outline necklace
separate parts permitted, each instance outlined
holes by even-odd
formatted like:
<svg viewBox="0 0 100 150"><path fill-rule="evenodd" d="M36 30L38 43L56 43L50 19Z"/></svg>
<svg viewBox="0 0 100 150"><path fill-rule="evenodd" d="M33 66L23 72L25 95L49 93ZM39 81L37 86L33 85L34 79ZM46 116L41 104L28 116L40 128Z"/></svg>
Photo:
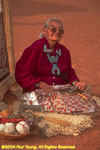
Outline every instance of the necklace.
<svg viewBox="0 0 100 150"><path fill-rule="evenodd" d="M47 49L47 45L44 45L43 53L44 52L48 53L47 54L47 57L49 61L53 66L52 67L52 72L55 76L56 72L54 71L57 71L57 75L60 75L60 70L58 66L57 65L59 57L60 55L61 57L61 49L58 50L60 51L56 50L56 56L50 56L51 49Z"/></svg>
<svg viewBox="0 0 100 150"><path fill-rule="evenodd" d="M47 52L47 56L51 64L52 63L53 64L58 62L58 55L54 56L50 56L49 52L48 54Z"/></svg>

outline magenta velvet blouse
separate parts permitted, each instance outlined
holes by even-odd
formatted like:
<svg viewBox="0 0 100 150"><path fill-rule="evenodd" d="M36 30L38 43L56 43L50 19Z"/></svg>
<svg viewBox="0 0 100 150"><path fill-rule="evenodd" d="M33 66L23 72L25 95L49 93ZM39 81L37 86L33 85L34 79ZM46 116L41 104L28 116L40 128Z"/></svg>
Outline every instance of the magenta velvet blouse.
<svg viewBox="0 0 100 150"><path fill-rule="evenodd" d="M46 38L44 36L43 38L38 40L33 43L32 44L32 45L25 49L21 57L17 63L16 62L15 74L15 78L19 85L25 90L31 91L37 89L36 84L42 81L50 85L57 85L72 84L73 81L77 80L79 81L78 77L76 76L75 71L72 67L71 63L71 59L69 50L67 49L62 45L58 43L56 43L54 48L54 52L51 52L49 44ZM63 79L60 75L60 74L64 73L64 76L66 76L67 80Z"/></svg>

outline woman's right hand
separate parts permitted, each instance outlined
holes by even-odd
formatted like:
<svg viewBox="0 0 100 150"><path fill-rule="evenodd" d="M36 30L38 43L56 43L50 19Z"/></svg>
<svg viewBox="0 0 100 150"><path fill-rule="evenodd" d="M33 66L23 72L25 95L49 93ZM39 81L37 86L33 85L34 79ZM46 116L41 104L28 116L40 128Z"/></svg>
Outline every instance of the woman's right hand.
<svg viewBox="0 0 100 150"><path fill-rule="evenodd" d="M54 89L54 88L49 85L48 84L44 82L40 82L39 85L40 88L44 90L51 99L54 100L57 98L57 94Z"/></svg>

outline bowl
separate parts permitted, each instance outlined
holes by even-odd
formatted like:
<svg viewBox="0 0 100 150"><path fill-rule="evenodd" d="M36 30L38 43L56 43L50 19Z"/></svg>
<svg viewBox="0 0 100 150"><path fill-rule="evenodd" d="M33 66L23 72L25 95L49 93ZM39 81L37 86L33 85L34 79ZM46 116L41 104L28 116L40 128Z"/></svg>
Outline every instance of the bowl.
<svg viewBox="0 0 100 150"><path fill-rule="evenodd" d="M26 134L20 135L16 135L6 134L2 132L0 132L0 138L6 139L9 140L15 140L23 138L31 134L33 133L31 132L30 132Z"/></svg>

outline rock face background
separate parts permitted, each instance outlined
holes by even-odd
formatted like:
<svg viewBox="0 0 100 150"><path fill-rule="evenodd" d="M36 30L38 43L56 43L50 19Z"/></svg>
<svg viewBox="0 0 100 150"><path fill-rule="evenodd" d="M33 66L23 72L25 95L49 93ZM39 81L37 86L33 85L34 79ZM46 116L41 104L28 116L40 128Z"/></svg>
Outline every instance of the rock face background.
<svg viewBox="0 0 100 150"><path fill-rule="evenodd" d="M38 39L39 35L46 20L53 17L58 18L62 20L64 24L65 33L61 42L63 44L70 50L72 58L72 63L80 80L85 81L91 84L92 86L92 92L98 95L100 95L99 90L100 92L100 87L99 89L100 83L100 60L99 62L100 56L100 50L99 52L100 46L100 1L98 0L65 0L59 1L61 0L35 0L37 1L29 0L22 0L18 1L14 0L10 0L12 1L12 13L13 25L15 53L16 61L17 61L26 47L27 47L33 42Z"/></svg>

